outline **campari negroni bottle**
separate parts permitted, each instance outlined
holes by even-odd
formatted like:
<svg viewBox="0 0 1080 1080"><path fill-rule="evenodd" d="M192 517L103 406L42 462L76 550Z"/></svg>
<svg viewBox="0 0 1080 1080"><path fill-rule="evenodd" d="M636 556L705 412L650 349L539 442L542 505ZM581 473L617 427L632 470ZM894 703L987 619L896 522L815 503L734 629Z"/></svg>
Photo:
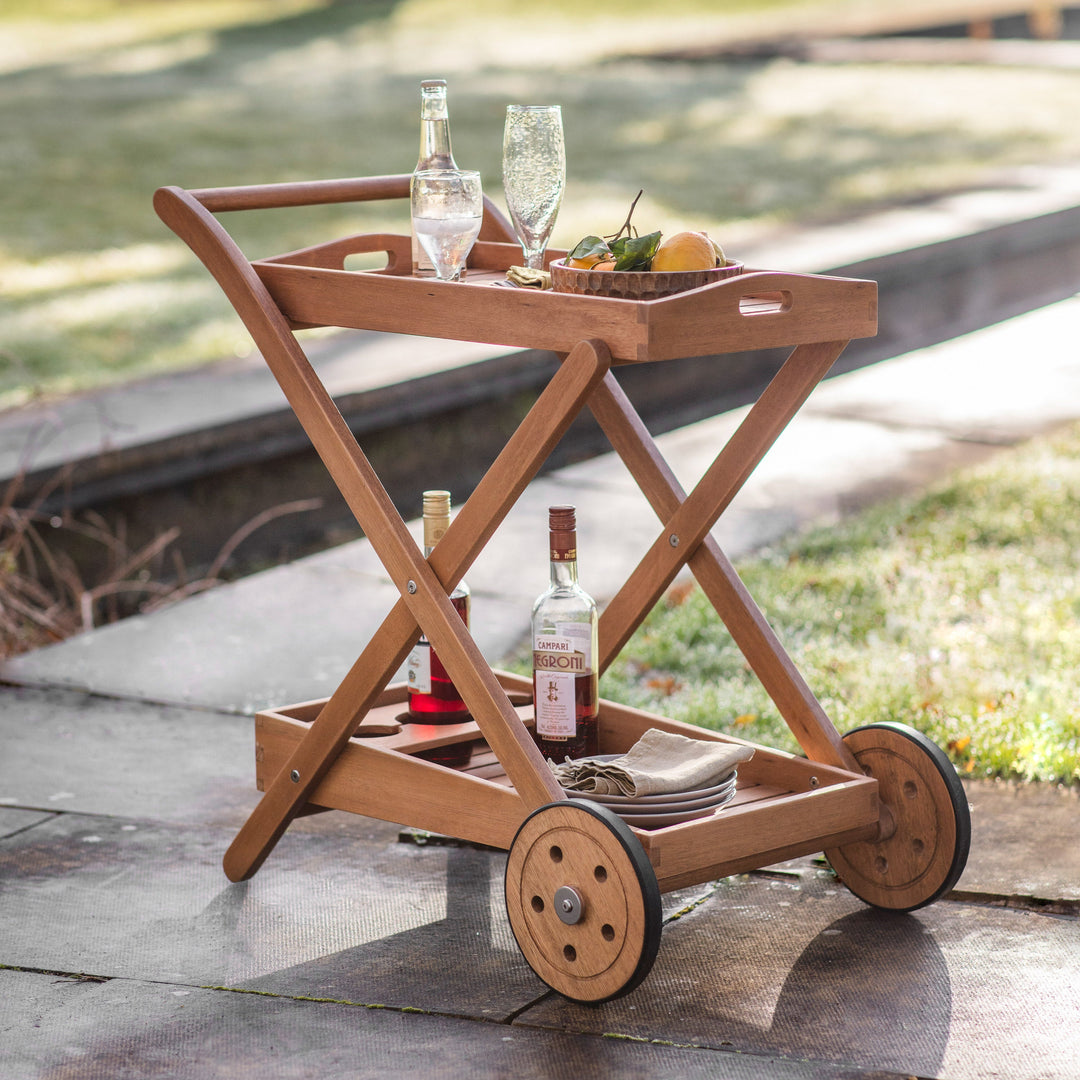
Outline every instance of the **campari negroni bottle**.
<svg viewBox="0 0 1080 1080"><path fill-rule="evenodd" d="M457 169L452 153L447 100L447 85L445 80L426 80L421 83L421 126L419 154L415 172L439 169ZM434 266L412 230L412 269L414 275L434 276Z"/></svg>
<svg viewBox="0 0 1080 1080"><path fill-rule="evenodd" d="M551 587L537 599L532 612L533 680L536 743L543 754L560 764L565 759L595 755L598 751L597 605L579 585L576 542L576 515L574 506L561 505L549 508Z"/></svg>
<svg viewBox="0 0 1080 1080"><path fill-rule="evenodd" d="M463 723L470 719L466 705L446 671L435 650L425 636L421 635L408 660L408 711L412 723L439 725ZM423 495L424 554L429 557L438 541L446 531L450 522L450 493L446 491L426 491ZM456 765L468 760L472 744L465 742L426 752L421 756L443 764ZM468 627L470 617L470 589L463 580L450 595L450 600Z"/></svg>

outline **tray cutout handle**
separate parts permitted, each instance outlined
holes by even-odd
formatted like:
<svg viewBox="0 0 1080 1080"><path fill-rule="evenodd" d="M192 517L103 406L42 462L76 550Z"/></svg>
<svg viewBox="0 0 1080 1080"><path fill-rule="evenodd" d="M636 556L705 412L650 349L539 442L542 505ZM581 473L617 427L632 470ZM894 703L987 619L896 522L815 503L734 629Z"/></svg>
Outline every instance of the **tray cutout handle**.
<svg viewBox="0 0 1080 1080"><path fill-rule="evenodd" d="M786 314L792 309L794 302L794 297L792 292L788 290L777 290L749 293L740 296L738 302L738 311L741 316L748 318L758 318Z"/></svg>
<svg viewBox="0 0 1080 1080"><path fill-rule="evenodd" d="M410 275L412 263L411 241L409 237L395 234L368 234L354 237L342 242L341 256L342 268L347 271L369 272L393 275ZM378 255L385 255L385 262L379 263Z"/></svg>
<svg viewBox="0 0 1080 1080"><path fill-rule="evenodd" d="M253 265L277 264L292 267L306 267L324 270L364 272L384 275L411 276L411 239L407 236L391 233L369 234L358 234L256 261ZM361 257L364 265L349 265L350 257L355 255ZM385 262L380 263L379 254L385 256Z"/></svg>

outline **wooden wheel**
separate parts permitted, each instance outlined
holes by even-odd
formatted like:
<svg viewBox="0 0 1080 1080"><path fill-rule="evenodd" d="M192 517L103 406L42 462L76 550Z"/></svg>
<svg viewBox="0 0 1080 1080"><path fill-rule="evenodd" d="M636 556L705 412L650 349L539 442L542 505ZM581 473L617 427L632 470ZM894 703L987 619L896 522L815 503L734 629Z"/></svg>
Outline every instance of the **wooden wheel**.
<svg viewBox="0 0 1080 1080"><path fill-rule="evenodd" d="M970 840L970 819L966 794L947 756L924 735L902 724L889 722L859 727L843 737L865 773L879 780L879 798L888 811L882 816L886 834L880 840L857 842L824 852L843 883L859 898L874 906L906 912L932 903L955 885L966 863Z"/></svg>
<svg viewBox="0 0 1080 1080"><path fill-rule="evenodd" d="M522 823L510 848L505 877L506 908L517 944L530 967L546 984L573 1001L597 1003L618 997L635 988L649 974L659 946L662 916L659 889L653 868L639 841L625 823L605 807L582 800L563 800L540 807Z"/></svg>

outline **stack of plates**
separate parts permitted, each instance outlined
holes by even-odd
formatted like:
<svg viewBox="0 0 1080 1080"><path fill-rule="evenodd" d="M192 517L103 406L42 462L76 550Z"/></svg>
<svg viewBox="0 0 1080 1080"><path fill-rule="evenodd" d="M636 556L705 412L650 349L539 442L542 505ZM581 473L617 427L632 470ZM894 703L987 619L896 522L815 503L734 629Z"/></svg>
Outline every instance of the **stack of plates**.
<svg viewBox="0 0 1080 1080"><path fill-rule="evenodd" d="M569 797L591 800L606 806L631 826L643 828L660 828L712 815L735 796L736 788L736 769L713 786L679 792L652 795L632 796L610 795L564 789Z"/></svg>

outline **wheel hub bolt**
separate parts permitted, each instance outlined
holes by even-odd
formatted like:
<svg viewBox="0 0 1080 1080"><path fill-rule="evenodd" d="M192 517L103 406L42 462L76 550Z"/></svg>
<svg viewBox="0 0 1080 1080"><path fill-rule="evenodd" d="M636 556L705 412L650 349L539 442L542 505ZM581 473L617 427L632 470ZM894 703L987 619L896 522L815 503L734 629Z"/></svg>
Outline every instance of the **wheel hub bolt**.
<svg viewBox="0 0 1080 1080"><path fill-rule="evenodd" d="M554 907L559 918L564 924L573 925L581 920L583 913L583 904L580 896L571 886L563 886L556 890L554 897Z"/></svg>

